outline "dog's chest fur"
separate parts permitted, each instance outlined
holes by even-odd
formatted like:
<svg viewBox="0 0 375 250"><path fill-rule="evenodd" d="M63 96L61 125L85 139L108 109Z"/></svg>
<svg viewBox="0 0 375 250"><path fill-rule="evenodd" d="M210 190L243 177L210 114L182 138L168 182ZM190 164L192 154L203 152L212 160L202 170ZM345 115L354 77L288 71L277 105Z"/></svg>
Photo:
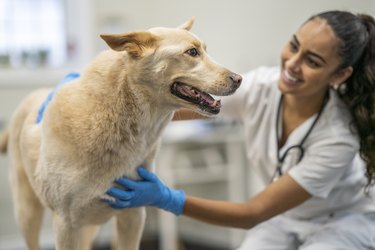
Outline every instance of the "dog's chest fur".
<svg viewBox="0 0 375 250"><path fill-rule="evenodd" d="M114 85L114 88L100 88L100 83L91 82L84 84L88 80L84 78L61 88L51 103L45 115L43 127L42 145L51 145L44 148L43 157L46 164L42 166L39 172L44 182L43 196L48 200L47 204L55 204L54 208L63 211L70 210L69 207L92 206L92 202L98 199L112 184L115 179L121 176L126 176L134 179L138 178L135 170L137 166L144 163L150 164L156 153L162 131L171 119L173 114L172 110L158 105L157 101L150 99L148 94L135 86ZM57 198L55 193L49 191L48 185L55 186L60 185L63 190ZM57 165L52 163L56 158L56 153L62 161ZM51 163L55 166L52 170L47 168Z"/></svg>

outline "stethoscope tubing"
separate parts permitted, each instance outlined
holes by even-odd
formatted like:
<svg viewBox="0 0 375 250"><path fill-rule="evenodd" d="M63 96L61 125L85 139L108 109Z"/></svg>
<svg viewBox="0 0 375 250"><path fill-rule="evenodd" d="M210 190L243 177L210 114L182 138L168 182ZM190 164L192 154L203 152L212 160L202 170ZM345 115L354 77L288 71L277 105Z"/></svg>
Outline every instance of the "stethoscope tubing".
<svg viewBox="0 0 375 250"><path fill-rule="evenodd" d="M298 149L300 152L299 159L298 157L297 164L301 161L304 156L305 151L303 147L303 145L306 140L311 133L321 116L325 107L328 102L329 98L329 90L328 90L324 98L323 104L322 105L317 115L309 129L306 133L302 139L299 144L293 145L287 148L284 153L280 156L280 149L281 149L279 141L279 125L281 109L283 99L283 95L280 96L280 99L278 105L276 120L276 137L277 149L276 154L278 162L274 173L272 177L271 182L275 179L278 174L280 178L283 174L282 167L285 160L290 150L294 149Z"/></svg>

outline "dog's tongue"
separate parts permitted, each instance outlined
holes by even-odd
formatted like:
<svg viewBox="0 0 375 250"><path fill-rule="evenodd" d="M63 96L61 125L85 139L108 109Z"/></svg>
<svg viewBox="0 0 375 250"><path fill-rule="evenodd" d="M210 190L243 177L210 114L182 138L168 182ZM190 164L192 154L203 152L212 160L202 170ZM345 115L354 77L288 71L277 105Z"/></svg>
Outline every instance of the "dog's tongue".
<svg viewBox="0 0 375 250"><path fill-rule="evenodd" d="M214 107L218 105L219 103L220 105L220 101L215 100L215 99L208 94L204 92L200 92L200 98L204 100L208 105Z"/></svg>
<svg viewBox="0 0 375 250"><path fill-rule="evenodd" d="M183 84L178 84L177 87L178 88L180 92L187 96L189 96L197 100L199 100L199 103L208 105L212 107L219 107L220 109L221 105L220 100L216 100L211 96L208 94L193 87Z"/></svg>

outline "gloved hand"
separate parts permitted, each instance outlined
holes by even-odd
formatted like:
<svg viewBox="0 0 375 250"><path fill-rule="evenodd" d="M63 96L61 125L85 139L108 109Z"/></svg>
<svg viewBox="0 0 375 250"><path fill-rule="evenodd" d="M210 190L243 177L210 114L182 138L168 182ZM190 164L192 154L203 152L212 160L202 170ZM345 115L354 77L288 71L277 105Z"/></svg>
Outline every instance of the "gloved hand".
<svg viewBox="0 0 375 250"><path fill-rule="evenodd" d="M130 180L126 178L119 178L115 182L123 188L116 187L112 187L107 191L107 195L115 198L115 200L105 200L111 207L116 209L131 208L145 206L151 206L160 208L171 212L177 215L182 214L185 202L185 195L183 191L179 190L175 190L170 188L160 181L156 174L149 171L143 167L139 167L137 171L139 175L143 180L137 181Z"/></svg>

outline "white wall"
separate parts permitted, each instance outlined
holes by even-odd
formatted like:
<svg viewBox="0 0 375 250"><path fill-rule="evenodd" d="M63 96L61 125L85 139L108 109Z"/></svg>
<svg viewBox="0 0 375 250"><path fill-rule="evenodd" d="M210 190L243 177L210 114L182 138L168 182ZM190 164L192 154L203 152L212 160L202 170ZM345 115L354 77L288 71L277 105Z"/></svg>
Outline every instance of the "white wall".
<svg viewBox="0 0 375 250"><path fill-rule="evenodd" d="M192 0L188 1L164 0L153 1L149 0L126 1L120 0L96 0L96 25L98 33L103 32L109 32L110 25L103 26L99 23L108 20L118 20L119 24L115 25L114 31L125 32L145 29L155 26L164 26L173 27L182 23L191 16L196 16L196 21L192 31L207 43L209 52L216 61L240 73L260 65L273 65L279 62L279 51L300 24L313 14L321 11L334 9L347 10L357 12L375 13L374 0L368 0L361 1L355 0L316 0L312 1L290 0L222 0L218 1L210 0ZM98 48L104 48L104 43L97 39Z"/></svg>
<svg viewBox="0 0 375 250"><path fill-rule="evenodd" d="M67 22L69 36L76 44L78 55L74 62L59 70L35 70L29 71L25 70L9 71L0 69L0 86L17 84L26 85L40 85L53 84L69 70L79 71L100 51L107 48L99 36L100 33L122 33L139 30L144 30L156 26L164 26L171 27L178 26L192 16L196 18L192 31L207 43L210 55L218 62L239 73L243 73L248 70L261 65L274 65L279 63L279 53L282 47L301 24L311 15L321 11L336 9L367 13L375 16L375 0L281 0L191 0L187 2L175 0L66 0L69 18Z"/></svg>

